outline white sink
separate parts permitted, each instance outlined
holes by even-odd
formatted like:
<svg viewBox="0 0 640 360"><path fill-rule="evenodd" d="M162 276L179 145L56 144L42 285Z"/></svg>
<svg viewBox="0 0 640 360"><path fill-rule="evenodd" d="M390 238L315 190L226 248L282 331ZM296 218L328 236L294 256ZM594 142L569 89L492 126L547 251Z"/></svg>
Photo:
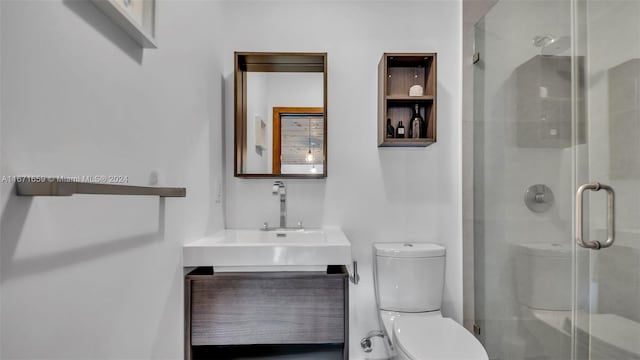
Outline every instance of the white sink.
<svg viewBox="0 0 640 360"><path fill-rule="evenodd" d="M183 245L183 262L185 267L212 266L217 272L234 271L324 271L327 265L347 265L351 263L351 244L339 227L327 227L320 229L312 229L300 230L293 229L264 231L258 230L226 229L210 236Z"/></svg>

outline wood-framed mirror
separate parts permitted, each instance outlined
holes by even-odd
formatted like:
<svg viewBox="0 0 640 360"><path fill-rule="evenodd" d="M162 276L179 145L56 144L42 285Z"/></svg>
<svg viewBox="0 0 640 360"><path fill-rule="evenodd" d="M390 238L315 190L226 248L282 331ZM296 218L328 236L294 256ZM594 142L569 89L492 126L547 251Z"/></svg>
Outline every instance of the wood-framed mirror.
<svg viewBox="0 0 640 360"><path fill-rule="evenodd" d="M234 173L236 177L251 178L324 178L327 174L327 53L287 53L235 52L234 124L235 136Z"/></svg>

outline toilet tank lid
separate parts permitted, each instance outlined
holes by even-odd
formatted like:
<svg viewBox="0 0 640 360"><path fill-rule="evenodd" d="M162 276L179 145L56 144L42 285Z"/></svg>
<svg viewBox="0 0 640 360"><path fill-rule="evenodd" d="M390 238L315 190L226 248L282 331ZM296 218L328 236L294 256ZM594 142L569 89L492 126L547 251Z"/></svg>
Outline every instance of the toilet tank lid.
<svg viewBox="0 0 640 360"><path fill-rule="evenodd" d="M376 256L403 258L419 258L440 257L445 256L445 247L436 244L408 242L409 243L378 243L374 244Z"/></svg>

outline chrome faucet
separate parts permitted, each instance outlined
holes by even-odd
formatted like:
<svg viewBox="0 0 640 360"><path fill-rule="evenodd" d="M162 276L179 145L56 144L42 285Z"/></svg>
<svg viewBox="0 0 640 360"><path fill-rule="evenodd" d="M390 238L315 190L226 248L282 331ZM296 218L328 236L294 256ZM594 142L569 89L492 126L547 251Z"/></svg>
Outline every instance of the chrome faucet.
<svg viewBox="0 0 640 360"><path fill-rule="evenodd" d="M273 187L273 195L280 195L280 228L286 228L286 189L285 185L283 181L275 181Z"/></svg>

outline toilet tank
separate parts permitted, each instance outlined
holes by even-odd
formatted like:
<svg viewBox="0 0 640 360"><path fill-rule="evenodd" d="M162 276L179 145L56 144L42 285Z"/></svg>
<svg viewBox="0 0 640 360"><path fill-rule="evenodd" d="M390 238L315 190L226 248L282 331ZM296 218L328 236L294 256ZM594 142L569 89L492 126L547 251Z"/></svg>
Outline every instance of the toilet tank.
<svg viewBox="0 0 640 360"><path fill-rule="evenodd" d="M439 310L441 305L444 283L445 248L439 245L424 243L378 243L374 245L376 298L380 309L389 311L408 312L423 312Z"/></svg>
<svg viewBox="0 0 640 360"><path fill-rule="evenodd" d="M551 310L571 310L572 282L572 250L570 244L550 243L527 243L515 245L516 294L518 301L522 304L534 309Z"/></svg>

